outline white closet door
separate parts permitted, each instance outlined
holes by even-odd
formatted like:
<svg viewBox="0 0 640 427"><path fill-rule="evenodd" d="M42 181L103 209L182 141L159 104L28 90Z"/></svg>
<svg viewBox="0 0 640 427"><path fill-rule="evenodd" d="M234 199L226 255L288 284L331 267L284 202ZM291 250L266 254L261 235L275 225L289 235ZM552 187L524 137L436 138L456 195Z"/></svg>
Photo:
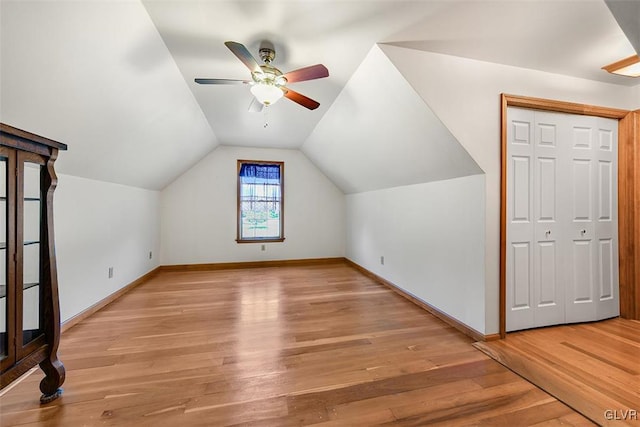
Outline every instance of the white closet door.
<svg viewBox="0 0 640 427"><path fill-rule="evenodd" d="M567 284L566 315L568 322L595 320L596 309L594 297L594 287L596 283L596 266L595 259L597 248L595 232L594 210L595 204L594 198L597 185L597 163L594 150L594 119L587 116L576 116L571 118L570 129L570 138L566 143L571 145L569 166L566 171L570 184L570 191L567 195L571 201L570 214L566 226L569 231L571 247L568 261L569 275Z"/></svg>
<svg viewBox="0 0 640 427"><path fill-rule="evenodd" d="M509 108L507 116L507 230L506 300L507 331L573 322L597 320L618 315L619 310L617 216L617 120L513 108Z"/></svg>
<svg viewBox="0 0 640 427"><path fill-rule="evenodd" d="M507 258L506 275L507 279L506 296L506 316L507 330L515 330L532 327L534 323L534 293L533 286L534 278L533 239L534 233L533 210L534 126L534 114L532 110L509 108L508 115L507 141L508 147L507 184Z"/></svg>
<svg viewBox="0 0 640 427"><path fill-rule="evenodd" d="M617 121L609 119L597 118L585 116L571 116L571 165L569 178L571 182L571 218L568 225L571 240L570 267L566 304L566 319L567 323L598 320L619 315L619 307L617 215Z"/></svg>
<svg viewBox="0 0 640 427"><path fill-rule="evenodd" d="M597 301L596 318L602 319L619 316L620 312L619 293L619 254L618 231L618 126L617 120L599 118L598 123L595 148L597 152L597 194L595 214L595 233L598 245L597 260L596 297Z"/></svg>
<svg viewBox="0 0 640 427"><path fill-rule="evenodd" d="M557 114L535 111L534 155L535 160L533 173L534 195L534 326L544 326L565 323L564 284L566 276L564 269L567 237L567 230L563 228L561 219L566 209L566 198L562 196L567 190L567 184L562 175L568 152L565 145L566 131L560 122Z"/></svg>

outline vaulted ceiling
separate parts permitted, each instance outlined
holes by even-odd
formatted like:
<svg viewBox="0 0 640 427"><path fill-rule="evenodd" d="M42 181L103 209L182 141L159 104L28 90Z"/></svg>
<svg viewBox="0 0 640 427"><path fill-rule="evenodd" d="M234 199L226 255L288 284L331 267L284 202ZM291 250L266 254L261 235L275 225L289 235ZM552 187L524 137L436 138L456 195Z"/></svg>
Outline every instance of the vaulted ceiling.
<svg viewBox="0 0 640 427"><path fill-rule="evenodd" d="M300 149L346 193L479 173L478 166L375 44L384 44L534 69L627 86L637 85L639 81L607 74L600 67L633 54L638 28L628 10L638 3L600 0L562 1L410 1L388 0L362 1L200 1L193 0L32 1L2 0L0 7L0 121L67 143L70 149L58 161L59 172L150 189L162 189L219 144ZM329 78L292 84L292 88L320 102L320 108L311 112L284 98L261 114L247 111L252 96L246 85L202 86L193 82L196 77L244 79L250 76L247 69L223 44L227 39L245 44L256 57L259 44L268 39L276 48L275 66L286 71L322 62L330 71ZM364 180L348 169L365 151L372 171L392 162L409 166L375 179Z"/></svg>

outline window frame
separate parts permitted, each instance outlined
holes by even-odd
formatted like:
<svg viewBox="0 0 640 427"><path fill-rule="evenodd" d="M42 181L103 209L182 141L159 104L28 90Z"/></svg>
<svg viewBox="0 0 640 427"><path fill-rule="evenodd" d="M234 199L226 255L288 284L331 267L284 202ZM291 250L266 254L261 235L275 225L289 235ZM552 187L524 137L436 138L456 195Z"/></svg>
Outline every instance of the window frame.
<svg viewBox="0 0 640 427"><path fill-rule="evenodd" d="M259 243L282 242L285 240L284 233L284 205L285 201L284 188L284 161L244 160L237 159L237 166L236 176L237 182L237 214L236 218L237 222L236 232L237 230L236 243ZM241 195L241 181L240 172L243 164L248 164L267 165L278 166L280 169L280 209L279 222L280 230L279 237L251 238L241 238L242 234L241 230L242 224Z"/></svg>

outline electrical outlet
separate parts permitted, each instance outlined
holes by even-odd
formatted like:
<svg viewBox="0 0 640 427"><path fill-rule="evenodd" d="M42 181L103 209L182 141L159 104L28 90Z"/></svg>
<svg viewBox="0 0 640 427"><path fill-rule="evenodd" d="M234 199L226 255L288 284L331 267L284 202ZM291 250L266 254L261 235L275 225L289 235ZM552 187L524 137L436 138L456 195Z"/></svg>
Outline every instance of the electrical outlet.
<svg viewBox="0 0 640 427"><path fill-rule="evenodd" d="M261 251L266 251L266 246L267 245L263 244L261 246Z"/></svg>
<svg viewBox="0 0 640 427"><path fill-rule="evenodd" d="M113 269L114 271L113 267L109 267L108 270L108 278L113 278Z"/></svg>
<svg viewBox="0 0 640 427"><path fill-rule="evenodd" d="M152 259L153 256L152 251L149 251L149 259Z"/></svg>
<svg viewBox="0 0 640 427"><path fill-rule="evenodd" d="M384 265L384 256L380 256L380 264L383 265Z"/></svg>

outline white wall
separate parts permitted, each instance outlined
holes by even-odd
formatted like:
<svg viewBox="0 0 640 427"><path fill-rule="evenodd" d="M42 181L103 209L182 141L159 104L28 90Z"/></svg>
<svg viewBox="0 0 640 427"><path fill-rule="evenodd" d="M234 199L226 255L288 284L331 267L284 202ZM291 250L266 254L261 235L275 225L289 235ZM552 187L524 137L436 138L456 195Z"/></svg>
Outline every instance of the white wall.
<svg viewBox="0 0 640 427"><path fill-rule="evenodd" d="M347 257L358 264L386 279L418 298L436 307L480 332L485 331L484 304L484 192L485 180L483 174L454 179L347 195ZM379 260L384 255L384 266Z"/></svg>
<svg viewBox="0 0 640 427"><path fill-rule="evenodd" d="M163 265L313 258L344 256L345 225L344 214L344 194L318 170L300 150L264 149L220 146L162 191L161 196L161 229L162 251L161 261ZM284 221L285 241L280 243L266 243L266 251L261 251L261 245L249 243L236 244L237 200L237 159L284 161L285 190Z"/></svg>
<svg viewBox="0 0 640 427"><path fill-rule="evenodd" d="M386 45L380 45L383 51L456 138L465 148L486 174L485 199L486 212L484 228L486 233L485 248L485 330L480 332L491 334L498 332L499 306L499 223L500 187L500 93L552 99L616 108L631 109L639 108L637 93L632 88L532 70Z"/></svg>
<svg viewBox="0 0 640 427"><path fill-rule="evenodd" d="M58 186L54 194L54 223L61 315L61 321L67 320L137 279L159 265L160 243L158 239L160 226L159 215L160 192L59 174ZM114 267L113 279L108 278L108 267ZM150 250L154 258L149 259Z"/></svg>

